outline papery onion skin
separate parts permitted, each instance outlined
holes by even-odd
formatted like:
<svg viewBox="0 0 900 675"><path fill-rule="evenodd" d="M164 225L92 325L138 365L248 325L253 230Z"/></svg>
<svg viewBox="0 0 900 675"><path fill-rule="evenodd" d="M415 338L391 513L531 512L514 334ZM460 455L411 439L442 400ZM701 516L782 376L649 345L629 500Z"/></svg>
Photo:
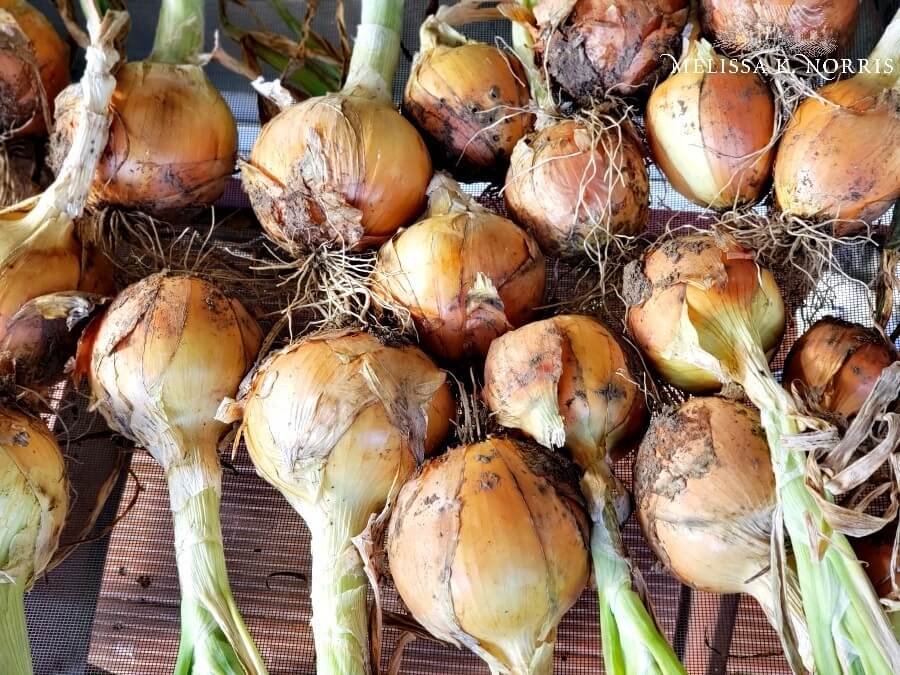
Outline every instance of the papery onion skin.
<svg viewBox="0 0 900 675"><path fill-rule="evenodd" d="M610 93L620 96L632 96L652 85L667 74L673 65L673 54L677 54L681 32L688 18L688 2L683 0L546 0L540 0L533 9L541 35L534 49L555 82L574 99L584 102Z"/></svg>
<svg viewBox="0 0 900 675"><path fill-rule="evenodd" d="M572 475L563 468L558 459L530 443L494 437L482 443L454 448L428 464L402 488L388 528L387 552L392 576L398 591L413 616L435 636L470 649L489 664L493 672L548 674L552 671L552 654L558 621L580 595L588 579L587 516Z"/></svg>
<svg viewBox="0 0 900 675"><path fill-rule="evenodd" d="M771 90L757 74L739 71L740 62L723 58L704 40L691 40L677 71L654 89L648 101L645 113L645 124L649 145L657 164L678 192L700 206L723 209L755 203L764 194L771 171L774 151L771 147L775 124L775 104Z"/></svg>
<svg viewBox="0 0 900 675"><path fill-rule="evenodd" d="M804 398L808 398L812 404L827 412L838 415L846 420L856 415L874 387L883 369L898 360L897 350L878 331L832 317L826 317L816 322L795 342L786 358L782 382L789 389L799 386Z"/></svg>
<svg viewBox="0 0 900 675"><path fill-rule="evenodd" d="M592 133L585 124L571 119L550 125L523 138L514 149L504 189L505 203L513 219L531 232L547 254L572 257L585 255L585 241L594 237L601 245L609 235L634 235L643 232L649 219L649 176L640 145L627 128L622 130L621 145L613 139L617 151L612 157L599 145L591 143ZM606 176L611 170L613 177Z"/></svg>

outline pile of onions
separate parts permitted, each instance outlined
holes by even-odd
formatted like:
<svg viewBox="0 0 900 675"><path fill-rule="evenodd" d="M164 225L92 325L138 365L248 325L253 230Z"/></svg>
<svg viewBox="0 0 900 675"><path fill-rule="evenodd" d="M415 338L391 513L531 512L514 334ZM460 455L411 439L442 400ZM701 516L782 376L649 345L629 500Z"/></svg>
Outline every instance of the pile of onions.
<svg viewBox="0 0 900 675"><path fill-rule="evenodd" d="M788 389L799 386L804 397L819 408L847 419L854 417L872 391L883 369L898 360L897 350L877 330L831 317L826 317L816 322L795 342L785 361L783 383Z"/></svg>
<svg viewBox="0 0 900 675"><path fill-rule="evenodd" d="M294 256L327 243L349 249L363 249L379 245L421 213L433 167L424 142L413 126L394 109L391 99L391 87L400 51L400 34L403 17L403 0L363 0L361 19L345 85L340 92L312 98L284 110L264 126L254 146L250 160L242 165L242 180L261 225L273 241Z"/></svg>
<svg viewBox="0 0 900 675"><path fill-rule="evenodd" d="M95 203L133 208L155 212L213 203L223 192L227 181L234 171L237 143L236 123L227 104L196 62L203 45L205 3L201 0L163 0L153 50L147 60L123 65L117 73L116 89L110 104L112 117L108 141L96 172L91 197ZM78 93L67 89L59 99L50 162L57 165L71 143L76 117L73 105Z"/></svg>
<svg viewBox="0 0 900 675"><path fill-rule="evenodd" d="M0 521L0 660L5 675L31 675L33 671L25 617L24 596L36 578L45 571L57 549L68 511L69 497L64 458L54 437L42 421L5 408L0 408L0 511L3 515Z"/></svg>
<svg viewBox="0 0 900 675"><path fill-rule="evenodd" d="M757 202L767 189L774 152L771 141L775 128L775 104L771 90L756 73L743 71L741 62L719 55L707 41L699 37L696 31L686 39L676 71L652 92L645 111L645 123L648 141L656 163L677 191L699 205L716 209L733 208Z"/></svg>
<svg viewBox="0 0 900 675"><path fill-rule="evenodd" d="M487 663L492 673L519 675L551 675L558 622L579 597L589 577L587 517L571 473L556 458L535 445L506 438L496 438L480 443L457 447L429 463L402 488L388 528L387 552L391 571L398 592L414 617L433 635L452 644L468 648Z"/></svg>
<svg viewBox="0 0 900 675"><path fill-rule="evenodd" d="M45 133L51 122L55 97L69 84L69 48L44 15L24 0L0 0L0 95L0 140L26 135Z"/></svg>
<svg viewBox="0 0 900 675"><path fill-rule="evenodd" d="M847 44L855 28L859 4L859 0L699 0L704 30L726 49L741 52L750 52L778 47L791 57L798 54L810 57L822 57Z"/></svg>
<svg viewBox="0 0 900 675"><path fill-rule="evenodd" d="M441 5L436 14L427 18L420 29L420 50L415 56L403 98L403 111L414 123L449 170L477 177L505 170L515 144L531 127L533 116L526 111L530 97L525 71L516 57L494 46L468 39L451 26L500 15L494 7L489 10L479 9L480 0L462 0L453 6Z"/></svg>
<svg viewBox="0 0 900 675"><path fill-rule="evenodd" d="M549 449L567 446L583 474L581 485L589 506L592 523L591 551L599 597L604 659L607 671L614 674L648 672L682 674L686 672L653 620L632 580L633 566L619 530L615 504L624 490L615 478L610 465L614 452L628 450L642 430L647 414L643 395L637 383L639 376L616 337L598 322L586 316L564 315L524 326L493 341L486 360L484 398L500 425L521 430Z"/></svg>
<svg viewBox="0 0 900 675"><path fill-rule="evenodd" d="M634 488L637 516L648 542L667 570L682 582L702 591L723 594L747 593L755 598L784 643L791 636L779 623L770 551L776 495L769 451L757 410L740 403L713 397L691 399L676 410L655 417L641 445L634 466ZM787 642L786 649L797 649L807 658L809 647L800 600L793 582L785 586L788 616L797 635L797 645Z"/></svg>
<svg viewBox="0 0 900 675"><path fill-rule="evenodd" d="M630 96L652 86L670 70L688 14L688 0L539 0L532 9L541 36L535 46L537 54L555 83L574 99L584 102L607 95Z"/></svg>
<svg viewBox="0 0 900 675"><path fill-rule="evenodd" d="M513 222L486 209L462 192L459 186L445 175L437 174L429 187L429 208L425 218L399 233L379 250L374 276L375 291L384 295L390 303L408 310L423 343L430 352L449 360L485 356L492 340L512 328L525 324L542 301L545 287L544 257L533 238Z"/></svg>
<svg viewBox="0 0 900 675"><path fill-rule="evenodd" d="M101 412L110 427L149 451L166 474L174 526L175 549L181 592L181 643L174 672L229 672L263 675L267 671L239 612L229 587L219 514L222 476L217 447L228 426L214 419L222 399L235 396L241 380L255 358L261 342L261 330L242 306L205 281L190 276L169 276L163 273L151 276L125 289L102 316L95 319L84 333L79 349L77 371L89 381L94 407Z"/></svg>
<svg viewBox="0 0 900 675"><path fill-rule="evenodd" d="M850 78L829 84L818 91L818 97L806 99L797 109L781 140L776 159L774 178L776 204L786 213L809 220L875 221L890 208L900 196L900 54L900 10L869 57L868 72L862 71ZM856 227L852 222L834 224L835 234L839 236ZM855 7L857 3L846 0Z"/></svg>
<svg viewBox="0 0 900 675"><path fill-rule="evenodd" d="M801 415L794 400L776 381L768 366L767 343L775 344L784 324L784 303L770 272L754 262L753 253L739 247L729 240L710 234L677 238L654 249L626 271L625 297L629 305L628 322L637 343L667 380L694 390L703 390L719 382L739 384L759 410L768 441L777 488L777 501L796 561L800 589L816 668L820 672L855 672L876 673L900 671L900 645L871 585L844 534L830 526L817 499L828 499L828 494L815 496L806 481L806 457L803 451L789 449L784 437L794 436L807 429L822 429L821 421ZM845 608L841 614L835 616L835 607Z"/></svg>
<svg viewBox="0 0 900 675"><path fill-rule="evenodd" d="M302 517L311 533L312 572L311 595L313 614L311 622L316 646L317 672L321 675L365 675L371 671L366 600L368 585L363 562L355 545L357 537L371 535L370 522L386 508L426 454L431 454L448 433L455 406L444 374L416 347L387 347L370 334L344 331L323 333L292 344L275 353L260 365L241 400L224 407L219 416L230 420L243 417L241 432L258 473L277 488Z"/></svg>

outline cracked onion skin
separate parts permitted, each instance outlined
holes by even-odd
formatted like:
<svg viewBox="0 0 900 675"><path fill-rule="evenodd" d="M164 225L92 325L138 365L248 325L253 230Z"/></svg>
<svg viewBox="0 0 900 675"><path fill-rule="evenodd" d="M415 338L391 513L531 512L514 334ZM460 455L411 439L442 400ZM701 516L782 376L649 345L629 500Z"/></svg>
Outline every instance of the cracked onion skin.
<svg viewBox="0 0 900 675"><path fill-rule="evenodd" d="M672 55L677 54L682 32L688 17L688 0L558 0L540 0L533 9L541 37L535 44L535 53L546 67L553 81L574 99L582 103L611 94L618 96L634 96L651 87L671 70L673 63Z"/></svg>
<svg viewBox="0 0 900 675"><path fill-rule="evenodd" d="M572 472L554 455L531 443L498 437L480 443L458 447L427 463L401 490L388 528L387 551L392 577L399 593L411 613L432 635L468 649L487 662L492 672L520 675L550 675L557 626L564 613L576 602L588 580L588 518Z"/></svg>
<svg viewBox="0 0 900 675"><path fill-rule="evenodd" d="M898 360L897 350L878 331L832 317L826 317L815 323L794 343L785 361L782 383L789 389L798 385L814 405L846 420L856 415L874 387L883 369Z"/></svg>

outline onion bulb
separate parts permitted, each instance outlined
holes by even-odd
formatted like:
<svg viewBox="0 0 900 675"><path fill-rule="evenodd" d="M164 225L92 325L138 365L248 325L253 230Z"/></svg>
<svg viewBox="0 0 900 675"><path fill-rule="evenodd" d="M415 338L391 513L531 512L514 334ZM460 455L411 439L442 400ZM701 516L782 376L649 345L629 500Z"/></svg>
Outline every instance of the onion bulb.
<svg viewBox="0 0 900 675"><path fill-rule="evenodd" d="M558 622L580 595L588 579L587 518L573 478L556 457L529 443L503 438L494 438L481 443L457 447L427 465L402 488L388 529L387 550L390 568L398 593L414 617L435 637L469 649L487 663L492 673L516 675L551 675Z"/></svg>
<svg viewBox="0 0 900 675"><path fill-rule="evenodd" d="M376 289L393 303L409 311L422 342L429 351L443 358L452 360L485 355L492 340L512 328L526 324L543 299L545 280L544 258L535 240L510 220L489 211L461 192L459 186L445 175L437 174L429 187L429 210L424 219L399 233L379 250L374 276Z"/></svg>
<svg viewBox="0 0 900 675"><path fill-rule="evenodd" d="M312 573L311 590L313 631L319 675L367 675L370 671L366 596L368 586L363 562L354 544L355 537L371 535L369 523L394 500L398 489L448 433L455 406L443 373L416 347L387 347L366 332L326 332L291 344L267 358L255 373L243 399L224 408L221 416L231 420L243 416L241 432L258 473L277 488L303 518L311 533Z"/></svg>
<svg viewBox="0 0 900 675"><path fill-rule="evenodd" d="M742 52L751 52L779 46L789 56L802 55L813 58L825 56L848 43L855 28L859 4L859 0L700 0L700 7L704 30L727 49Z"/></svg>
<svg viewBox="0 0 900 675"><path fill-rule="evenodd" d="M0 408L0 511L3 515L0 526L0 660L5 675L31 675L32 667L24 604L24 594L49 565L58 545L68 511L69 497L64 458L54 436L42 421L5 408Z"/></svg>
<svg viewBox="0 0 900 675"><path fill-rule="evenodd" d="M52 119L53 105L56 97L69 83L69 48L44 15L24 0L0 0L0 101L0 138L4 139L26 135L45 133Z"/></svg>
<svg viewBox="0 0 900 675"><path fill-rule="evenodd" d="M688 18L688 0L539 0L533 10L540 34L535 50L553 80L573 98L583 102L609 94L631 96L651 86L669 71L680 40L680 34Z"/></svg>
<svg viewBox="0 0 900 675"><path fill-rule="evenodd" d="M824 410L847 419L854 417L873 389L883 369L898 360L897 350L878 331L832 317L826 317L816 322L794 344L785 361L783 383L788 389L799 385L810 401Z"/></svg>
<svg viewBox="0 0 900 675"><path fill-rule="evenodd" d="M349 249L366 249L383 243L400 227L409 223L421 212L433 167L425 145L415 128L394 109L391 100L391 86L399 55L404 0L363 0L361 20L345 86L340 92L308 99L281 112L263 127L247 163L242 164L242 178L255 212L268 237L294 256L327 243Z"/></svg>
<svg viewBox="0 0 900 675"><path fill-rule="evenodd" d="M768 184L774 152L770 146L775 127L775 104L771 90L757 74L743 71L741 62L720 56L706 40L693 36L686 39L677 70L651 93L645 112L645 123L649 145L658 166L678 192L699 205L717 209L726 209L754 203L763 195Z"/></svg>
<svg viewBox="0 0 900 675"><path fill-rule="evenodd" d="M491 345L485 364L484 398L500 425L521 430L549 449L566 445L584 474L581 485L589 504L592 522L591 551L599 597L604 661L610 673L686 673L632 583L632 565L618 526L615 503L624 489L615 478L610 465L614 451L628 449L642 429L646 416L644 397L637 383L638 372L613 334L597 321L585 316L565 315L527 325L497 338Z"/></svg>
<svg viewBox="0 0 900 675"><path fill-rule="evenodd" d="M896 597L895 587L900 589L900 565L892 568L892 561L893 544L896 533L897 521L895 520L883 529L871 535L854 540L853 547L860 560L866 562L866 571L880 598Z"/></svg>
<svg viewBox="0 0 900 675"><path fill-rule="evenodd" d="M505 169L515 144L530 128L534 116L526 111L530 97L525 71L516 57L494 46L468 39L451 27L496 14L493 10L478 9L478 0L464 0L452 6L441 5L435 14L427 18L420 29L420 50L415 56L403 98L403 109L448 168L479 178Z"/></svg>
<svg viewBox="0 0 900 675"><path fill-rule="evenodd" d="M229 299L209 283L190 276L172 276L156 274L126 288L82 336L76 370L89 381L94 408L100 411L110 427L146 449L162 467L167 480L174 524L175 549L181 592L181 640L175 672L226 672L264 674L267 670L244 624L229 587L219 514L222 471L219 463L218 444L228 427L214 419L222 399L234 396L247 369L253 363L261 341L260 328L238 301Z"/></svg>
<svg viewBox="0 0 900 675"><path fill-rule="evenodd" d="M649 177L640 144L627 124L616 130L596 130L589 123L573 120L563 120L544 127L520 140L513 152L504 190L505 202L512 218L532 232L547 255L574 256L584 255L586 243L603 242L612 235L635 235L643 231L649 219Z"/></svg>
<svg viewBox="0 0 900 675"><path fill-rule="evenodd" d="M828 84L799 106L784 133L776 157L774 180L776 204L786 213L808 220L874 221L887 211L900 196L900 12L898 12L868 59L868 72L862 71L851 78ZM851 223L837 223L833 228L838 237L857 227Z"/></svg>

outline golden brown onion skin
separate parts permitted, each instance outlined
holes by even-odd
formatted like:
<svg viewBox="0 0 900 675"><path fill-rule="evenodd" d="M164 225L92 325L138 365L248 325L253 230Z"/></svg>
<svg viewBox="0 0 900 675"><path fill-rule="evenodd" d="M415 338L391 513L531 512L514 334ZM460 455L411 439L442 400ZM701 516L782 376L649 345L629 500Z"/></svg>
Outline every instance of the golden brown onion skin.
<svg viewBox="0 0 900 675"><path fill-rule="evenodd" d="M783 384L789 389L798 385L810 401L824 410L848 419L856 415L875 385L883 369L898 359L897 350L876 330L827 316L815 323L793 345L785 361Z"/></svg>
<svg viewBox="0 0 900 675"><path fill-rule="evenodd" d="M800 54L810 57L824 56L847 44L855 28L859 4L858 0L700 0L701 18L705 32L715 38L718 44L731 51L753 51L762 47L779 46L791 55Z"/></svg>
<svg viewBox="0 0 900 675"><path fill-rule="evenodd" d="M448 170L475 178L483 178L506 169L515 144L531 129L533 115L524 111L530 100L526 76L519 60L491 45L475 42L457 46L439 45L418 55L406 87L403 103L404 112L413 122Z"/></svg>
<svg viewBox="0 0 900 675"><path fill-rule="evenodd" d="M783 135L776 157L774 180L776 204L782 211L811 221L837 219L873 222L886 212L900 196L900 90L883 90L877 79L856 76L824 87L817 93L832 104L809 98L800 105ZM857 229L853 223L836 223L834 227L835 235L841 236Z"/></svg>
<svg viewBox="0 0 900 675"><path fill-rule="evenodd" d="M367 98L333 94L304 101L283 111L264 126L251 154L249 171L245 166L242 176L256 214L268 236L281 247L294 254L328 242L356 249L364 249L379 245L418 215L425 205L426 189L432 174L431 160L421 137L412 125L388 104Z"/></svg>
<svg viewBox="0 0 900 675"><path fill-rule="evenodd" d="M673 64L672 56L678 53L681 32L686 23L689 3L685 0L574 0L541 0L533 9L541 35L534 48L554 81L574 99L584 102L592 98L601 98L607 93L630 96L652 86L669 72Z"/></svg>
<svg viewBox="0 0 900 675"><path fill-rule="evenodd" d="M91 196L94 202L153 211L162 211L212 203L223 193L227 181L234 171L237 143L236 123L228 105L198 66L148 62L125 63L117 73L117 86L111 102L112 118L107 146L99 164ZM72 105L60 110L57 118L51 159L57 166L61 164L75 131L77 109Z"/></svg>
<svg viewBox="0 0 900 675"><path fill-rule="evenodd" d="M588 520L576 482L555 456L533 444L504 438L493 438L482 443L454 448L428 464L401 489L388 529L387 551L392 575L398 591L413 616L434 636L465 646L492 665L492 672L533 673L550 672L557 623L580 595L588 579Z"/></svg>
<svg viewBox="0 0 900 675"><path fill-rule="evenodd" d="M630 132L623 130L621 145L612 157L600 146L591 144L591 133L582 123L566 120L546 127L523 138L514 149L506 179L504 194L506 206L515 221L525 227L535 236L545 253L567 257L584 255L585 240L595 235L602 244L605 233L633 235L643 232L649 218L649 177L641 148ZM611 166L621 173L621 178L610 179L605 176Z"/></svg>
<svg viewBox="0 0 900 675"><path fill-rule="evenodd" d="M26 135L39 135L45 133L50 120L44 119L39 90L33 76L33 70L23 52L24 46L7 36L0 38L0 135L10 133L15 137ZM34 63L37 67L46 96L49 112L52 116L54 101L58 93L69 84L69 48L42 13L23 0L0 0L0 9L8 11L29 42Z"/></svg>

